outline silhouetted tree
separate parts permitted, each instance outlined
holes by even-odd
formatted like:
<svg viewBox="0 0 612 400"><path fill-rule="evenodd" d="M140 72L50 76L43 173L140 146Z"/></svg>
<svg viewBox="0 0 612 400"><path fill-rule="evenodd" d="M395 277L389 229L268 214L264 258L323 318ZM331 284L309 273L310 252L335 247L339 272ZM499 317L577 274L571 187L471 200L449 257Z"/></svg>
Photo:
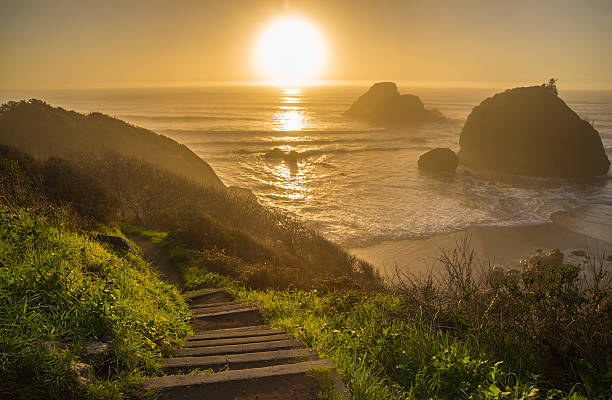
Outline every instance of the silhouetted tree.
<svg viewBox="0 0 612 400"><path fill-rule="evenodd" d="M558 96L558 90L556 84L556 82L559 80L556 78L552 78L548 81L549 82L542 85L542 86L546 87L549 90L556 96Z"/></svg>

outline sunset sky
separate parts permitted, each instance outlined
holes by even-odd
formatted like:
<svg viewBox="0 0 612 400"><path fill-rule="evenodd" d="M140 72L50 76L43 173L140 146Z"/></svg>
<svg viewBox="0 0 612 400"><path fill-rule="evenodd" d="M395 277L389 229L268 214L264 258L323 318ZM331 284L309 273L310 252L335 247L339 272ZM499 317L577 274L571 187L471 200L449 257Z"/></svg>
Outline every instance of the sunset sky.
<svg viewBox="0 0 612 400"><path fill-rule="evenodd" d="M257 80L265 79L257 67L254 54L258 37L270 22L287 15L299 17L316 28L326 45L325 63L312 79L322 80L406 81L424 84L476 85L543 82L554 75L564 87L612 89L612 0L580 1L557 0L535 1L424 1L307 0L209 1L82 1L13 0L0 2L0 89L138 86Z"/></svg>

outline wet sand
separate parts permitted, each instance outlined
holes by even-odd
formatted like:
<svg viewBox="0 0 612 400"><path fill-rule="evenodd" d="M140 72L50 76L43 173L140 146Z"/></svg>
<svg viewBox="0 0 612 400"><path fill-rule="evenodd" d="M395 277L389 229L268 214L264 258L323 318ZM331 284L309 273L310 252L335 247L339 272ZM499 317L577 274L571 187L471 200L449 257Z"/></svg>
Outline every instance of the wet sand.
<svg viewBox="0 0 612 400"><path fill-rule="evenodd" d="M520 266L520 261L534 254L537 249L545 250L559 248L566 256L564 262L575 264L586 264L589 259L572 255L570 251L583 250L592 257L598 258L602 255L612 255L612 206L597 205L584 207L570 213L557 213L551 217L552 223L534 225L506 227L500 226L476 226L455 233L436 236L428 238L411 240L385 241L371 246L349 249L349 252L373 264L382 275L391 279L395 276L397 270L418 274L425 273L430 269L437 267L437 259L443 250L450 252L457 247L457 243L467 237L478 258L483 261L489 261L495 265L516 268ZM606 268L612 271L612 262L606 262Z"/></svg>

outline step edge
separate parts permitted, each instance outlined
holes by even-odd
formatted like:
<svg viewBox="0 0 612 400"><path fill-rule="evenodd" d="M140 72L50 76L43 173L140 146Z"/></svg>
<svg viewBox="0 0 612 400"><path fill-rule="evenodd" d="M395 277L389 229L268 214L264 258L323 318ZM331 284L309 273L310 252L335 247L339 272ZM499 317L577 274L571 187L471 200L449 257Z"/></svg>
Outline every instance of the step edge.
<svg viewBox="0 0 612 400"><path fill-rule="evenodd" d="M180 355L185 354L203 352L207 349L211 351L217 351L222 352L217 355L227 354L236 354L236 350L238 353L246 347L246 351L242 352L250 352L258 347L255 345L263 345L264 351L266 346L282 348L289 347L299 348L299 346L305 346L303 342L293 339L289 339L287 340L283 340L263 342L257 343L235 344L219 346L197 347L181 349L176 350L170 353L175 357L185 357L190 355ZM182 351L187 350L189 351Z"/></svg>
<svg viewBox="0 0 612 400"><path fill-rule="evenodd" d="M271 341L280 340L288 340L293 339L291 335L284 333L279 333L275 334L268 335L250 336L229 338L213 339L195 340L189 341L181 348L213 347L225 345L236 344L262 343ZM204 343L209 342L223 341L221 340L232 341L236 342L220 343L222 344ZM245 342L240 343L241 340Z"/></svg>
<svg viewBox="0 0 612 400"><path fill-rule="evenodd" d="M256 308L252 307L249 308L244 308L232 310L223 311L203 314L195 314L194 313L193 318L197 319L204 318L214 317L233 314L251 312L260 311Z"/></svg>
<svg viewBox="0 0 612 400"><path fill-rule="evenodd" d="M174 387L178 387L225 383L254 379L302 374L314 368L326 368L335 369L334 364L328 360L317 360L313 361L308 361L292 364L287 364L256 368L224 371L211 374L196 374L172 375L161 377L143 379L140 384L144 389L169 389Z"/></svg>
<svg viewBox="0 0 612 400"><path fill-rule="evenodd" d="M217 288L213 289L206 289L195 291L184 293L182 295L183 299L190 300L195 298L202 297L214 294L223 292L227 292L230 296L234 293L230 290L232 289L224 288Z"/></svg>
<svg viewBox="0 0 612 400"><path fill-rule="evenodd" d="M206 365L219 365L235 363L243 363L263 361L267 361L296 358L300 357L317 356L317 352L312 349L305 348L303 349L295 349L273 350L265 352L258 352L235 354L203 356L168 358L161 359L160 362L163 368L189 367L190 366L196 367Z"/></svg>
<svg viewBox="0 0 612 400"><path fill-rule="evenodd" d="M193 341L218 339L227 338L251 337L260 336L277 333L287 333L283 330L268 329L270 330L261 329L263 330L252 330L231 332L212 334L206 334L192 335L185 338L187 342ZM238 336L231 336L236 335Z"/></svg>

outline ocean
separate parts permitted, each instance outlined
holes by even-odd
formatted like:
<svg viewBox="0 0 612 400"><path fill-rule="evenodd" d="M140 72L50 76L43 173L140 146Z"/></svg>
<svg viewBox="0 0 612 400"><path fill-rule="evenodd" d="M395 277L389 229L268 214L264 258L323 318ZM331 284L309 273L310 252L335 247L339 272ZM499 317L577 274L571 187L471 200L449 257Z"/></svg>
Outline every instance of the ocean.
<svg viewBox="0 0 612 400"><path fill-rule="evenodd" d="M367 90L367 86L328 86L296 88L215 86L211 87L75 90L23 92L0 92L1 101L40 98L53 105L82 112L99 111L168 136L187 146L212 166L226 185L249 188L264 203L290 213L331 239L347 247L358 247L386 241L417 239L456 231L473 226L518 226L551 222L551 215L561 211L571 212L586 205L612 206L612 174L589 182L465 173L461 168L454 178L442 179L420 173L416 167L419 155L434 147L448 147L458 152L461 127L473 107L501 89L481 89L400 87L401 92L419 95L427 108L437 108L447 116L458 121L454 124L424 124L420 126L385 129L343 117L343 113L357 97ZM612 158L612 92L596 91L561 91L560 95L579 115L592 121L600 134L609 158ZM296 162L267 157L267 153L276 148L299 153ZM607 221L607 226L612 233L612 221Z"/></svg>

